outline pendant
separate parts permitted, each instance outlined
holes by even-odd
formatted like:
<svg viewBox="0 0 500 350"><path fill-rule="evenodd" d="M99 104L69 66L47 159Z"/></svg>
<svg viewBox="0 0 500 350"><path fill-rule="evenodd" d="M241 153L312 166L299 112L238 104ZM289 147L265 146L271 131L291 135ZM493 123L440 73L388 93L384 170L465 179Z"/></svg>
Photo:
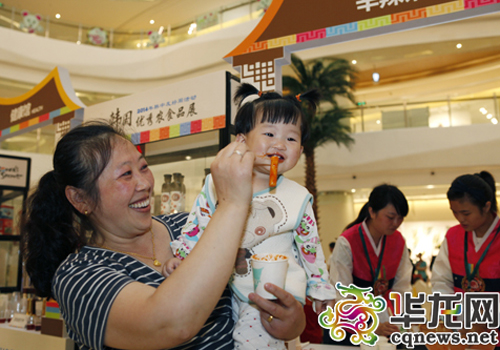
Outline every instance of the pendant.
<svg viewBox="0 0 500 350"><path fill-rule="evenodd" d="M162 265L161 264L157 259L154 259L153 262L154 266L158 267Z"/></svg>
<svg viewBox="0 0 500 350"><path fill-rule="evenodd" d="M484 292L485 290L485 283L483 279L477 275L470 282L470 284L467 278L468 277L463 277L461 285L462 285L462 289L466 292Z"/></svg>
<svg viewBox="0 0 500 350"><path fill-rule="evenodd" d="M382 295L387 291L389 286L389 282L385 279L382 279L382 278L375 281L373 289L374 290L374 294L375 296Z"/></svg>

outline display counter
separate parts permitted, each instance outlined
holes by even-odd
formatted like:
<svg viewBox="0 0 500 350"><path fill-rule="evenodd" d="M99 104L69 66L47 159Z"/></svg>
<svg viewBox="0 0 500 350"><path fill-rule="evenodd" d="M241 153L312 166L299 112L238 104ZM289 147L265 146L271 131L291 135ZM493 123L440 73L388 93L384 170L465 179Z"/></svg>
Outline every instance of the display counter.
<svg viewBox="0 0 500 350"><path fill-rule="evenodd" d="M11 327L7 324L0 324L0 349L11 350L74 350L74 343L72 339L40 334L40 331L28 331L24 329Z"/></svg>

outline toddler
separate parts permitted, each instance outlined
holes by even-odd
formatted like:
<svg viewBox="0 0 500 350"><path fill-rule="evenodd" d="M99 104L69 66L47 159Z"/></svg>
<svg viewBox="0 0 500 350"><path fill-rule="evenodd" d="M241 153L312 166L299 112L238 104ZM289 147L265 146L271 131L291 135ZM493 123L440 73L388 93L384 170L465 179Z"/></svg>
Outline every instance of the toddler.
<svg viewBox="0 0 500 350"><path fill-rule="evenodd" d="M258 309L249 303L248 296L254 289L250 257L257 253L271 253L287 255L289 263L285 287L299 301L304 304L306 295L314 300L316 312L326 309L326 305L332 306L335 293L333 286L329 283L327 268L318 235L316 223L312 208L312 195L302 186L286 178L282 174L296 165L303 151L303 144L309 135L309 126L301 109L301 100L308 101L315 110L318 100L318 94L314 91L295 97L281 95L275 92L261 93L250 84L241 84L235 95L235 101L240 104L235 120L236 141L246 144L255 157L253 180L253 198L243 239L238 253L234 271L229 283L233 293L233 308L237 315L237 321L233 336L235 343L235 349L285 349L285 343L269 335L261 323ZM209 174L203 188L196 200L180 238L170 244L175 256L181 260L192 250L208 223L217 207L214 184ZM278 178L275 187L269 187L271 157L278 157ZM164 268L165 274L171 273L180 260L171 259Z"/></svg>

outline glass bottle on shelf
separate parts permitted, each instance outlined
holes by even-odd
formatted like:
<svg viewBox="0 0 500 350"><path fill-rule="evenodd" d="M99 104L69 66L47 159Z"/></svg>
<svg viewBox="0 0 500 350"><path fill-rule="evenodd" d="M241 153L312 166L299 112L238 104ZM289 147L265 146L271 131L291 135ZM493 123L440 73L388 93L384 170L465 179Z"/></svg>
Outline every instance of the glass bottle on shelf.
<svg viewBox="0 0 500 350"><path fill-rule="evenodd" d="M164 182L162 186L161 201L161 209L160 213L163 215L168 214L170 214L171 210L170 204L171 202L171 183L172 175L170 174L164 174Z"/></svg>
<svg viewBox="0 0 500 350"><path fill-rule="evenodd" d="M182 201L182 187L181 178L182 174L180 173L174 173L173 175L173 179L171 187L171 206L170 204L171 213L177 213L181 211Z"/></svg>

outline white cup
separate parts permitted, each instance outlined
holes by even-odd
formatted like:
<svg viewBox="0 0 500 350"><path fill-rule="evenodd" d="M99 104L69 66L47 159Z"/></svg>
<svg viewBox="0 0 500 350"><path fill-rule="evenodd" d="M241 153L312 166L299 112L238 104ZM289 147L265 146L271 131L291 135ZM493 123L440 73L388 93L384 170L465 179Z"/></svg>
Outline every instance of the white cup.
<svg viewBox="0 0 500 350"><path fill-rule="evenodd" d="M267 299L277 299L276 297L265 290L263 286L267 283L271 283L281 288L285 288L285 283L288 266L288 259L285 255L279 254L254 254L251 258L251 263L253 275L255 293Z"/></svg>

